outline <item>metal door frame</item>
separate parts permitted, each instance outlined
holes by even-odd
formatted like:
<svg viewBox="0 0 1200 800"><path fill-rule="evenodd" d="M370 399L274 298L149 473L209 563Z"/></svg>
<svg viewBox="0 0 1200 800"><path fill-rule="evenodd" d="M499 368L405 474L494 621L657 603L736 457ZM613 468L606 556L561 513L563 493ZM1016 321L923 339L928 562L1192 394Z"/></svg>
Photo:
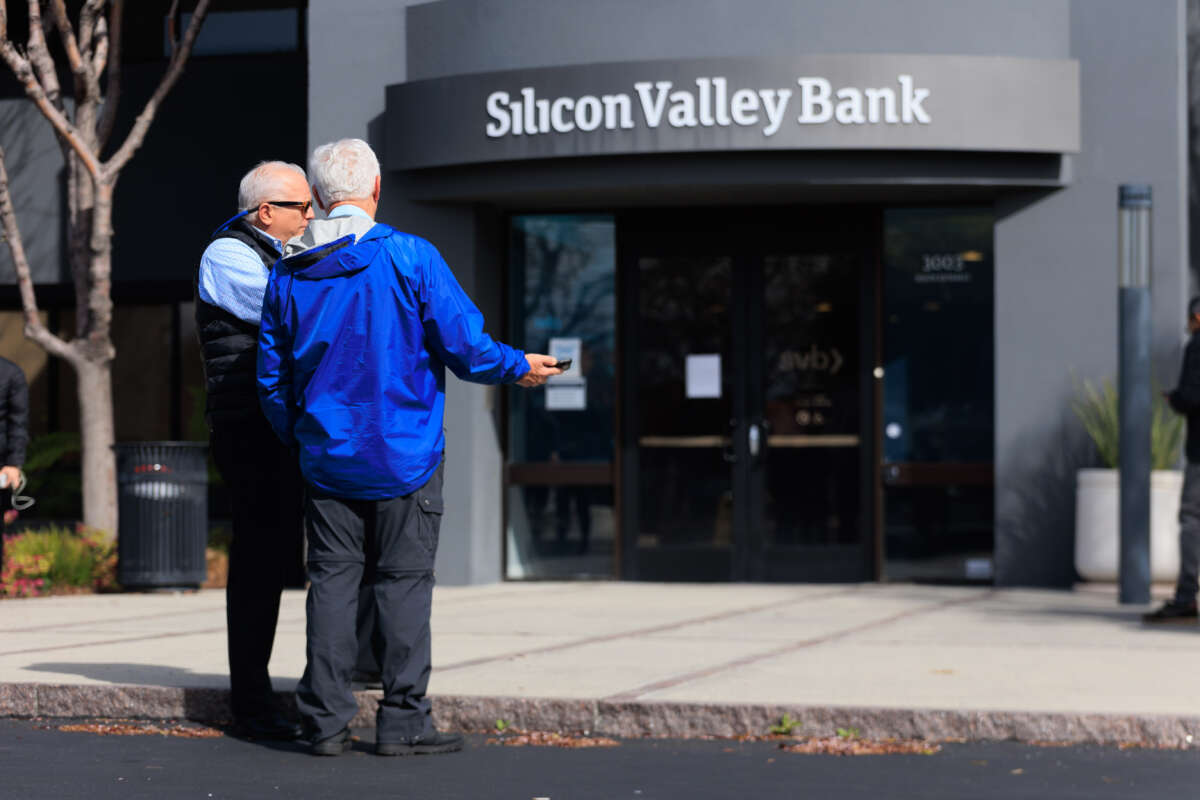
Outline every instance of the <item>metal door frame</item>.
<svg viewBox="0 0 1200 800"><path fill-rule="evenodd" d="M641 210L616 214L619 376L616 491L619 498L619 576L639 580L636 543L639 530L637 336L639 310L637 260L641 246L660 237L671 238L695 235L716 242L741 240L742 248L731 247L734 269L731 303L732 345L734 353L748 354L762 331L752 307L755 287L761 289L762 269L752 267L770 250L753 239L752 229L762 230L761 217L801 211L843 221L842 235L858 237L859 268L859 495L863 510L859 522L860 560L854 575L822 573L819 564L813 571L797 570L795 580L878 580L882 564L880 489L877 458L880 427L880 382L876 377L879 348L881 209L851 205L836 210L826 205L770 208ZM762 470L732 465L734 536L729 581L765 580L768 576L761 544L764 531L761 509L767 493ZM748 419L749 386L762 385L762 358L742 358L734 367L731 413L740 430ZM733 455L741 465L750 460L746 435L732 435ZM803 235L780 230L772 242Z"/></svg>

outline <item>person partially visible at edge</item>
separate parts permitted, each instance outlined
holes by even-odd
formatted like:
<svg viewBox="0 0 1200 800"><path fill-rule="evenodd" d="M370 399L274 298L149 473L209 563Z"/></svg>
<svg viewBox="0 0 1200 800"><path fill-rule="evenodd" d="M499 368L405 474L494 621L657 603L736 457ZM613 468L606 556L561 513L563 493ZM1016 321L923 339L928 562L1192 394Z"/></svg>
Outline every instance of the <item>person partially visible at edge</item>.
<svg viewBox="0 0 1200 800"><path fill-rule="evenodd" d="M304 232L313 216L307 178L300 166L279 161L261 162L242 178L238 193L239 214L220 227L203 253L196 278L195 318L202 352L207 394L206 415L214 461L229 491L233 517L227 586L227 631L232 709L236 732L253 738L295 739L301 729L289 719L275 697L268 671L282 591L288 578L288 565L295 562L298 573L302 546L302 485L294 455L278 440L262 412L257 395L255 372L262 300L271 266L281 255L284 242Z"/></svg>
<svg viewBox="0 0 1200 800"><path fill-rule="evenodd" d="M0 511L4 524L8 524L10 512L15 516L12 504L12 494L21 479L21 468L25 462L28 439L28 390L25 375L20 367L8 359L0 358L0 461L3 465L0 472L4 477L4 488L0 488ZM0 569L4 562L3 532L0 525Z"/></svg>
<svg viewBox="0 0 1200 800"><path fill-rule="evenodd" d="M303 236L286 243L286 257L273 269L264 299L257 378L263 409L281 440L298 448L306 489L305 513L308 530L307 664L297 689L297 702L314 755L337 755L350 746L348 725L359 709L349 683L357 652L356 609L364 566L372 573L377 627L373 641L382 672L383 696L377 712L376 752L384 756L461 750L463 737L436 730L426 692L431 670L430 617L435 559L443 510L444 413L446 368L465 381L535 387L560 372L551 356L528 354L493 340L483 329L484 320L432 243L374 221L380 196L380 172L376 156L363 140L346 139L316 148L310 162L313 197L329 218L313 222Z"/></svg>
<svg viewBox="0 0 1200 800"><path fill-rule="evenodd" d="M1164 393L1169 404L1176 412L1186 416L1186 465L1180 505L1180 567L1174 596L1158 609L1142 617L1148 623L1197 623L1197 594L1200 589L1200 296L1189 301L1187 327L1190 337L1186 347L1177 387L1173 390Z"/></svg>

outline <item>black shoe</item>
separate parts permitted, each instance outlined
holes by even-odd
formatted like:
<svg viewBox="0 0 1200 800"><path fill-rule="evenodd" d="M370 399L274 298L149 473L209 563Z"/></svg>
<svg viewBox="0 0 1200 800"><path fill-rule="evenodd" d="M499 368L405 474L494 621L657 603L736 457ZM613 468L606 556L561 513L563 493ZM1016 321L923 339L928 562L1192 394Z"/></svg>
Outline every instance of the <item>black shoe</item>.
<svg viewBox="0 0 1200 800"><path fill-rule="evenodd" d="M382 681L380 672L373 672L354 670L351 677L352 689L357 690L383 690Z"/></svg>
<svg viewBox="0 0 1200 800"><path fill-rule="evenodd" d="M253 715L246 715L235 717L233 730L235 735L245 738L254 739L288 741L298 739L302 734L302 729L300 725L290 720L279 711Z"/></svg>
<svg viewBox="0 0 1200 800"><path fill-rule="evenodd" d="M342 730L328 737L311 742L310 751L312 755L321 756L337 756L350 749L352 745L349 729L344 727Z"/></svg>
<svg viewBox="0 0 1200 800"><path fill-rule="evenodd" d="M1195 624L1198 620L1197 603L1185 604L1172 600L1165 603L1158 610L1143 615L1142 619L1146 623L1172 623Z"/></svg>
<svg viewBox="0 0 1200 800"><path fill-rule="evenodd" d="M429 735L396 742L377 742L375 753L382 756L396 756L446 753L460 751L464 744L464 738L461 734L446 733L435 731Z"/></svg>

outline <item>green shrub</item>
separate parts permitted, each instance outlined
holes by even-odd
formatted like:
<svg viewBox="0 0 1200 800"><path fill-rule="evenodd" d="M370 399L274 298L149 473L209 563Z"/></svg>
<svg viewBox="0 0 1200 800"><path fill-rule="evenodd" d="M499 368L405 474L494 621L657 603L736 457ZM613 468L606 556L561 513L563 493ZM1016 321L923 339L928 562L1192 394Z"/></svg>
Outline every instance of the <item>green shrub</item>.
<svg viewBox="0 0 1200 800"><path fill-rule="evenodd" d="M75 533L59 527L5 536L5 561L0 576L0 595L12 597L28 597L46 594L69 587L87 590L101 591L115 588L116 548L101 531L80 527Z"/></svg>
<svg viewBox="0 0 1200 800"><path fill-rule="evenodd" d="M1104 466L1115 470L1119 463L1119 398L1117 390L1110 379L1103 380L1099 389L1086 379L1081 381L1074 380L1076 396L1072 403L1073 410L1094 443ZM1159 470L1176 468L1184 435L1184 418L1174 412L1156 387L1153 393L1151 428L1151 447L1152 469Z"/></svg>

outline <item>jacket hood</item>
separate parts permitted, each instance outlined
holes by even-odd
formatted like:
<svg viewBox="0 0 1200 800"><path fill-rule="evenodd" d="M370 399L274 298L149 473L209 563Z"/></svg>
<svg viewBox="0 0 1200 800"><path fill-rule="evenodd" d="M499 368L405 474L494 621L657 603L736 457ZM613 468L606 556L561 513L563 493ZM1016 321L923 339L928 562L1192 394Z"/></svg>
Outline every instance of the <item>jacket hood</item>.
<svg viewBox="0 0 1200 800"><path fill-rule="evenodd" d="M378 246L356 247L351 245L374 243L388 236L390 230L385 226L363 217L341 217L333 219L315 220L308 227L304 235L290 240L286 246L287 255L282 259L282 268L299 280L316 280L353 274L366 268L373 259Z"/></svg>

